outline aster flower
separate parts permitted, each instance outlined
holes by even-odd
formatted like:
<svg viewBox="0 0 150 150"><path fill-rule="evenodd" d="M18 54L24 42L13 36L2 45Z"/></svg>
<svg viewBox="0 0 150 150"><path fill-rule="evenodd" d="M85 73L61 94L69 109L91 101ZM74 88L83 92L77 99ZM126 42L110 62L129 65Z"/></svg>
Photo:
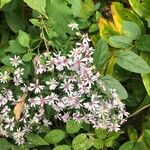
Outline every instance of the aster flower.
<svg viewBox="0 0 150 150"><path fill-rule="evenodd" d="M60 88L64 90L63 91L66 93L68 93L72 92L73 88L74 88L73 84L68 81L66 80L68 79L64 79L64 81L61 85Z"/></svg>
<svg viewBox="0 0 150 150"><path fill-rule="evenodd" d="M36 97L37 105L41 106L42 108L46 103L47 105L47 99L41 95L39 96L41 97Z"/></svg>
<svg viewBox="0 0 150 150"><path fill-rule="evenodd" d="M10 131L14 131L13 130L15 126L14 117L12 118L6 118L5 120L6 124L5 129L10 129Z"/></svg>
<svg viewBox="0 0 150 150"><path fill-rule="evenodd" d="M39 80L37 78L35 85L34 83L30 83L29 90L31 91L35 90L34 91L35 94L40 93L41 93L41 92L44 88L44 86L39 84Z"/></svg>
<svg viewBox="0 0 150 150"><path fill-rule="evenodd" d="M67 27L71 28L72 32L74 29L78 30L79 29L78 26L80 26L76 23L71 23L67 25L69 26Z"/></svg>
<svg viewBox="0 0 150 150"><path fill-rule="evenodd" d="M23 84L23 81L21 77L17 77L17 76L13 78L14 85L17 86L19 86L22 82Z"/></svg>
<svg viewBox="0 0 150 150"><path fill-rule="evenodd" d="M46 81L46 84L49 85L49 89L51 90L55 90L56 86L57 88L58 82L53 78L48 81Z"/></svg>
<svg viewBox="0 0 150 150"><path fill-rule="evenodd" d="M1 95L0 96L0 107L5 105L8 101L6 98Z"/></svg>
<svg viewBox="0 0 150 150"><path fill-rule="evenodd" d="M12 66L16 67L20 64L22 64L22 59L21 61L20 56L16 56L15 54L14 58L10 58L10 59Z"/></svg>
<svg viewBox="0 0 150 150"><path fill-rule="evenodd" d="M10 74L6 71L3 73L0 72L0 82L3 83L7 83L10 78L9 75Z"/></svg>
<svg viewBox="0 0 150 150"><path fill-rule="evenodd" d="M14 140L16 144L21 145L23 145L25 142L25 137L24 139L25 133L25 132L23 129L22 132L20 127L18 130L17 128L17 131L12 134L14 135L12 135Z"/></svg>
<svg viewBox="0 0 150 150"><path fill-rule="evenodd" d="M24 68L18 68L14 71L14 75L18 78L24 74L24 72L23 74Z"/></svg>

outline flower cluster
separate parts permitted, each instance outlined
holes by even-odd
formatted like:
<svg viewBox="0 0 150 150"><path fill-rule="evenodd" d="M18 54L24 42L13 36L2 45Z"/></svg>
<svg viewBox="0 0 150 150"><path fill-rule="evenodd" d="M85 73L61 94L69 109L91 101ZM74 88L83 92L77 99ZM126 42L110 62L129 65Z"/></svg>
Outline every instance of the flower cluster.
<svg viewBox="0 0 150 150"><path fill-rule="evenodd" d="M24 144L25 141L24 136L28 133L34 130L40 130L40 126L44 125L48 127L52 125L54 120L59 120L63 122L67 122L68 120L72 119L80 123L83 122L90 124L95 128L100 128L107 129L110 131L116 131L116 132L120 129L120 125L125 121L128 114L125 110L125 105L121 101L115 89L106 89L105 84L101 79L101 75L98 73L93 65L93 60L92 55L94 51L93 47L90 46L90 40L87 34L82 35L78 34L81 39L76 45L74 49L70 51L70 53L64 56L61 52L57 53L45 52L41 54L36 56L33 60L34 74L33 79L28 80L24 79L24 73L23 62L19 56L15 56L9 60L14 68L13 76L6 71L4 73L0 73L0 80L1 84L5 84L10 85L13 80L13 85L7 88L3 88L0 93L0 136L11 137L14 139L17 144ZM13 112L14 107L20 102L16 101L23 95L19 93L27 93L27 96L24 100L23 108L21 110L21 117L17 121ZM73 30L77 30L78 26L74 24L69 26ZM19 91L17 96L15 91Z"/></svg>

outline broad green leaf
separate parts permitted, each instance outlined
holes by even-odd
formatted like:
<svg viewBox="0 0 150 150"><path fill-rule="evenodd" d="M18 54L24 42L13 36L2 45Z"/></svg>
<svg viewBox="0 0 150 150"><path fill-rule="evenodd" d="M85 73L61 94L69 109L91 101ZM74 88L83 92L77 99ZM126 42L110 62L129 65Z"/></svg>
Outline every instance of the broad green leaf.
<svg viewBox="0 0 150 150"><path fill-rule="evenodd" d="M18 54L16 55L21 54L22 54L27 52L27 48L24 47L20 44L19 43L17 40L11 40L10 42L9 40L10 47L6 50L8 51L13 53L14 54Z"/></svg>
<svg viewBox="0 0 150 150"><path fill-rule="evenodd" d="M126 99L128 96L127 92L123 86L121 85L119 81L109 75L107 75L101 78L104 82L106 86L110 89L116 89L117 92L121 100L122 99Z"/></svg>
<svg viewBox="0 0 150 150"><path fill-rule="evenodd" d="M69 120L66 125L66 132L70 134L72 134L76 133L80 130L81 126L82 125L78 123L73 120Z"/></svg>
<svg viewBox="0 0 150 150"><path fill-rule="evenodd" d="M81 0L67 0L69 4L70 2L71 6L71 9L73 13L74 17L79 17L80 16L81 8Z"/></svg>
<svg viewBox="0 0 150 150"><path fill-rule="evenodd" d="M103 129L99 128L100 129L95 129L96 136L100 139L103 140L107 137L107 131Z"/></svg>
<svg viewBox="0 0 150 150"><path fill-rule="evenodd" d="M6 10L5 15L6 21L9 26L10 27L12 31L17 32L20 30L24 30L25 28L25 23L22 10L14 11L14 10L10 12L7 12Z"/></svg>
<svg viewBox="0 0 150 150"><path fill-rule="evenodd" d="M118 149L121 150L133 150L133 149L135 142L131 141L129 141L125 143Z"/></svg>
<svg viewBox="0 0 150 150"><path fill-rule="evenodd" d="M2 57L0 61L4 64L8 66L11 66L10 60L11 56L7 55L3 57L3 59Z"/></svg>
<svg viewBox="0 0 150 150"><path fill-rule="evenodd" d="M150 17L150 1L148 0L142 0L144 1L136 0L129 0L129 2L135 12L139 15L147 19L149 19Z"/></svg>
<svg viewBox="0 0 150 150"><path fill-rule="evenodd" d="M54 31L62 38L66 38L66 33L69 33L70 31L69 27L68 29L68 24L72 22L73 16L73 12L72 14L71 8L70 8L67 6L65 1L63 0L47 0L46 11L49 18L48 22L46 23L50 26L54 26Z"/></svg>
<svg viewBox="0 0 150 150"><path fill-rule="evenodd" d="M149 96L150 96L150 73L148 74L142 74L142 79L146 90ZM145 52L141 52L141 56L149 65L150 67L150 54Z"/></svg>
<svg viewBox="0 0 150 150"><path fill-rule="evenodd" d="M16 145L18 146L13 145L11 150L29 150L29 148L27 146L23 145Z"/></svg>
<svg viewBox="0 0 150 150"><path fill-rule="evenodd" d="M32 60L32 59L35 54L36 53L29 53L31 52L27 53L24 55L23 55L22 59L24 62L28 62Z"/></svg>
<svg viewBox="0 0 150 150"><path fill-rule="evenodd" d="M29 48L29 44L30 40L29 34L26 33L20 30L19 29L19 33L18 40L19 42L22 46L27 47Z"/></svg>
<svg viewBox="0 0 150 150"><path fill-rule="evenodd" d="M30 21L34 26L41 27L41 22L37 19L30 19Z"/></svg>
<svg viewBox="0 0 150 150"><path fill-rule="evenodd" d="M128 129L128 134L129 138L131 141L135 141L136 142L138 138L138 134L136 129L132 127L131 127L129 128Z"/></svg>
<svg viewBox="0 0 150 150"><path fill-rule="evenodd" d="M71 150L71 147L67 145L58 145L60 146L56 146L53 150Z"/></svg>
<svg viewBox="0 0 150 150"><path fill-rule="evenodd" d="M94 23L90 26L89 31L91 33L98 31L99 28L98 27L97 23Z"/></svg>
<svg viewBox="0 0 150 150"><path fill-rule="evenodd" d="M150 72L150 68L146 62L139 56L133 52L128 50L121 50L117 52L117 64L123 68L132 72L139 73L148 73Z"/></svg>
<svg viewBox="0 0 150 150"><path fill-rule="evenodd" d="M117 36L111 36L109 39L109 43L112 47L119 48L127 48L132 45L132 41L131 38L125 36L119 35L115 35Z"/></svg>
<svg viewBox="0 0 150 150"><path fill-rule="evenodd" d="M104 141L100 139L94 139L93 146L94 147L97 149L103 149L104 145Z"/></svg>
<svg viewBox="0 0 150 150"><path fill-rule="evenodd" d="M6 4L10 2L12 0L0 0L0 8L1 8Z"/></svg>
<svg viewBox="0 0 150 150"><path fill-rule="evenodd" d="M85 134L80 134L78 135L73 139L72 146L74 150L86 150L92 147L93 145L94 138L90 135L88 134L89 135Z"/></svg>
<svg viewBox="0 0 150 150"><path fill-rule="evenodd" d="M136 143L135 144L132 150L149 150L149 149L144 142L140 141L139 141Z"/></svg>
<svg viewBox="0 0 150 150"><path fill-rule="evenodd" d="M109 49L107 43L102 39L100 39L97 43L95 48L93 58L94 56L94 63L97 69L99 70L102 66L107 60L109 55Z"/></svg>
<svg viewBox="0 0 150 150"><path fill-rule="evenodd" d="M26 136L26 137L28 141L29 146L33 147L37 146L48 145L50 144L48 143L37 134L30 134Z"/></svg>
<svg viewBox="0 0 150 150"><path fill-rule="evenodd" d="M112 147L113 146L115 141L119 136L121 133L122 132L109 132L109 133L107 137L108 138L104 140L106 141L103 142L105 142L105 146L108 147Z"/></svg>
<svg viewBox="0 0 150 150"><path fill-rule="evenodd" d="M10 150L12 146L13 145L6 140L7 139L1 138L0 138L0 150Z"/></svg>
<svg viewBox="0 0 150 150"><path fill-rule="evenodd" d="M142 51L150 52L150 35L143 35L136 41L135 45L136 44L137 49L141 50Z"/></svg>
<svg viewBox="0 0 150 150"><path fill-rule="evenodd" d="M133 40L135 40L139 38L141 34L141 30L139 26L135 23L130 21L123 21L122 28L123 32L125 35L126 36L132 39Z"/></svg>
<svg viewBox="0 0 150 150"><path fill-rule="evenodd" d="M59 142L65 138L65 132L62 130L59 129L55 129L51 131L47 133L48 134L44 137L45 141L46 141L51 144L55 144Z"/></svg>
<svg viewBox="0 0 150 150"><path fill-rule="evenodd" d="M144 130L143 133L144 140L149 147L150 147L150 130Z"/></svg>
<svg viewBox="0 0 150 150"><path fill-rule="evenodd" d="M37 11L43 15L45 15L46 10L45 12L46 2L46 0L24 0L25 4L26 2L28 6Z"/></svg>
<svg viewBox="0 0 150 150"><path fill-rule="evenodd" d="M80 17L86 19L87 19L91 16L94 11L94 4L93 0L83 0L85 1L81 1L81 6Z"/></svg>

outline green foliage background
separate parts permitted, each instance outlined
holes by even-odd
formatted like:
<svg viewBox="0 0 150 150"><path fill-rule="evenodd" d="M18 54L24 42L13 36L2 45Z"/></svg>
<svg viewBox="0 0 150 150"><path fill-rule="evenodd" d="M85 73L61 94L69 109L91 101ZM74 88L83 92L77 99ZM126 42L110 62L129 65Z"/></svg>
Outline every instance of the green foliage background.
<svg viewBox="0 0 150 150"><path fill-rule="evenodd" d="M0 62L1 66L0 70L6 70L11 73L13 71L8 59L13 55L21 55L26 69L25 76L28 81L32 75L33 69L30 65L34 56L41 53L46 50L60 51L65 55L72 47L73 40L67 25L72 22L77 22L83 31L88 32L92 40L92 43L95 49L94 56L94 62L97 69L103 75L103 79L107 84L107 86L115 88L126 105L127 109L131 114L128 119L128 120L122 127L122 132L116 133L110 133L102 129L94 130L89 126L77 124L73 121L68 122L67 124L57 127L59 129L43 129L43 133L33 133L26 136L27 142L24 146L16 146L13 142L8 139L0 138L0 150L26 150L30 149L47 150L72 150L85 150L89 149L94 150L106 149L123 150L150 150L150 114L149 110L150 102L150 20L150 0L112 0L114 1L106 0L97 1L87 0L4 0L0 0L0 17L1 21L0 28L0 34L1 38L0 45Z"/></svg>

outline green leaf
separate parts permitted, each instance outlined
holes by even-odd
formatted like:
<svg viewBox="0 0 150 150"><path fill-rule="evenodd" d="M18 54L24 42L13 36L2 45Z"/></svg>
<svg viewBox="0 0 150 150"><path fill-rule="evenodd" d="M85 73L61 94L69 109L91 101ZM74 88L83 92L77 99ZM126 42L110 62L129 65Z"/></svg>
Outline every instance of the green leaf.
<svg viewBox="0 0 150 150"><path fill-rule="evenodd" d="M5 57L1 58L1 62L6 65L9 66L11 66L10 60L11 56L7 55L8 56L3 56Z"/></svg>
<svg viewBox="0 0 150 150"><path fill-rule="evenodd" d="M126 34L124 35L132 39L133 40L135 40L139 38L141 34L142 33L140 28L136 23L129 21L123 21L122 29L124 34Z"/></svg>
<svg viewBox="0 0 150 150"><path fill-rule="evenodd" d="M16 145L18 146L13 145L11 150L29 150L29 148L27 146L23 145Z"/></svg>
<svg viewBox="0 0 150 150"><path fill-rule="evenodd" d="M129 138L131 141L135 141L136 142L138 138L138 134L136 129L132 127L131 126L128 130L128 134Z"/></svg>
<svg viewBox="0 0 150 150"><path fill-rule="evenodd" d="M144 1L136 0L129 0L129 2L135 12L139 15L147 19L149 19L150 17L150 1L148 0L142 0Z"/></svg>
<svg viewBox="0 0 150 150"><path fill-rule="evenodd" d="M109 51L107 43L102 39L100 39L97 43L95 49L93 57L94 57L94 63L97 69L99 70L102 66L107 60L109 55Z"/></svg>
<svg viewBox="0 0 150 150"><path fill-rule="evenodd" d="M53 26L54 31L59 35L60 38L61 36L61 40L65 38L67 38L65 34L70 32L70 29L68 28L68 24L72 22L73 16L73 14L70 8L69 8L64 0L47 0L46 11L49 18L49 19L47 23L49 26Z"/></svg>
<svg viewBox="0 0 150 150"><path fill-rule="evenodd" d="M6 50L8 51L13 53L14 54L18 54L16 55L21 54L22 54L27 52L27 48L24 47L20 44L19 43L17 40L11 40L10 42L9 40L10 47Z"/></svg>
<svg viewBox="0 0 150 150"><path fill-rule="evenodd" d="M98 27L97 23L94 23L90 26L89 31L91 33L98 31L99 28Z"/></svg>
<svg viewBox="0 0 150 150"><path fill-rule="evenodd" d="M117 52L117 64L123 68L132 72L139 73L148 73L150 72L150 68L146 62L139 56L133 52L128 50L121 50Z"/></svg>
<svg viewBox="0 0 150 150"><path fill-rule="evenodd" d="M146 144L150 147L150 130L144 130L143 133L143 137Z"/></svg>
<svg viewBox="0 0 150 150"><path fill-rule="evenodd" d="M23 55L22 59L24 62L28 62L32 60L32 59L35 54L36 53L29 53L31 52L27 53L24 55Z"/></svg>
<svg viewBox="0 0 150 150"><path fill-rule="evenodd" d="M90 135L88 134L89 135L85 134L80 134L78 135L73 139L72 146L74 150L86 150L92 147L93 145L94 138Z"/></svg>
<svg viewBox="0 0 150 150"><path fill-rule="evenodd" d="M45 141L46 141L51 144L55 144L59 142L65 138L65 132L62 130L59 129L55 129L51 131L47 133L48 134L44 137Z"/></svg>
<svg viewBox="0 0 150 150"><path fill-rule="evenodd" d="M81 126L82 125L78 123L73 120L69 120L66 125L66 129L67 133L72 134L76 133L80 130Z"/></svg>
<svg viewBox="0 0 150 150"><path fill-rule="evenodd" d="M100 139L94 139L93 146L97 149L103 149L104 145L104 141Z"/></svg>
<svg viewBox="0 0 150 150"><path fill-rule="evenodd" d="M26 137L28 141L29 146L32 147L45 145L49 145L49 143L48 143L37 134L30 134L26 136Z"/></svg>
<svg viewBox="0 0 150 150"><path fill-rule="evenodd" d="M96 136L100 139L103 140L107 137L107 131L103 129L99 128L100 129L95 129Z"/></svg>
<svg viewBox="0 0 150 150"><path fill-rule="evenodd" d="M116 36L111 36L109 39L109 43L112 47L119 48L127 48L132 45L132 41L131 38L125 36L119 35L114 35Z"/></svg>
<svg viewBox="0 0 150 150"><path fill-rule="evenodd" d="M150 52L150 35L143 35L138 39L140 40L137 40L135 44L136 44L137 49L142 50L140 51Z"/></svg>
<svg viewBox="0 0 150 150"><path fill-rule="evenodd" d="M25 23L22 10L16 10L14 11L15 10L8 12L6 10L5 15L6 21L9 26L10 27L12 31L17 32L20 30L24 30L25 28Z"/></svg>
<svg viewBox="0 0 150 150"><path fill-rule="evenodd" d="M0 8L1 8L5 5L11 1L12 0L0 0Z"/></svg>
<svg viewBox="0 0 150 150"><path fill-rule="evenodd" d="M19 42L22 46L27 47L29 48L29 44L30 40L29 34L26 33L20 30L19 29L19 33L18 40Z"/></svg>
<svg viewBox="0 0 150 150"><path fill-rule="evenodd" d="M81 1L81 6L80 17L86 19L87 19L91 16L94 11L94 2L91 0L83 0L85 1Z"/></svg>
<svg viewBox="0 0 150 150"><path fill-rule="evenodd" d="M121 150L133 150L133 149L135 142L131 141L129 141L125 143L118 149Z"/></svg>
<svg viewBox="0 0 150 150"><path fill-rule="evenodd" d="M114 145L115 141L119 136L121 133L122 132L109 132L108 137L107 135L107 139L105 139L104 143L105 141L105 146L108 147L112 147Z"/></svg>
<svg viewBox="0 0 150 150"><path fill-rule="evenodd" d="M79 17L80 16L81 6L81 0L70 0L72 1L68 0L67 0L69 4L70 2L71 6L72 4L71 9L73 13L74 17Z"/></svg>
<svg viewBox="0 0 150 150"><path fill-rule="evenodd" d="M142 79L146 90L149 96L150 96L150 73L148 74L142 74ZM150 54L145 52L141 52L141 56L148 64L150 67Z"/></svg>
<svg viewBox="0 0 150 150"><path fill-rule="evenodd" d="M13 145L6 140L7 139L1 138L0 138L0 150L10 150L12 146Z"/></svg>
<svg viewBox="0 0 150 150"><path fill-rule="evenodd" d="M45 15L46 10L45 12L46 2L46 0L24 0L25 4L26 2L28 6L37 11L43 15Z"/></svg>
<svg viewBox="0 0 150 150"><path fill-rule="evenodd" d="M135 143L135 144L132 150L149 150L149 149L146 145L145 143L140 141L140 142Z"/></svg>
<svg viewBox="0 0 150 150"><path fill-rule="evenodd" d="M58 145L60 146L56 146L53 150L71 150L71 147L67 145Z"/></svg>
<svg viewBox="0 0 150 150"><path fill-rule="evenodd" d="M119 81L109 75L107 75L101 78L102 80L109 89L116 89L117 92L121 100L122 99L126 99L128 96L127 92L123 86L121 85Z"/></svg>

